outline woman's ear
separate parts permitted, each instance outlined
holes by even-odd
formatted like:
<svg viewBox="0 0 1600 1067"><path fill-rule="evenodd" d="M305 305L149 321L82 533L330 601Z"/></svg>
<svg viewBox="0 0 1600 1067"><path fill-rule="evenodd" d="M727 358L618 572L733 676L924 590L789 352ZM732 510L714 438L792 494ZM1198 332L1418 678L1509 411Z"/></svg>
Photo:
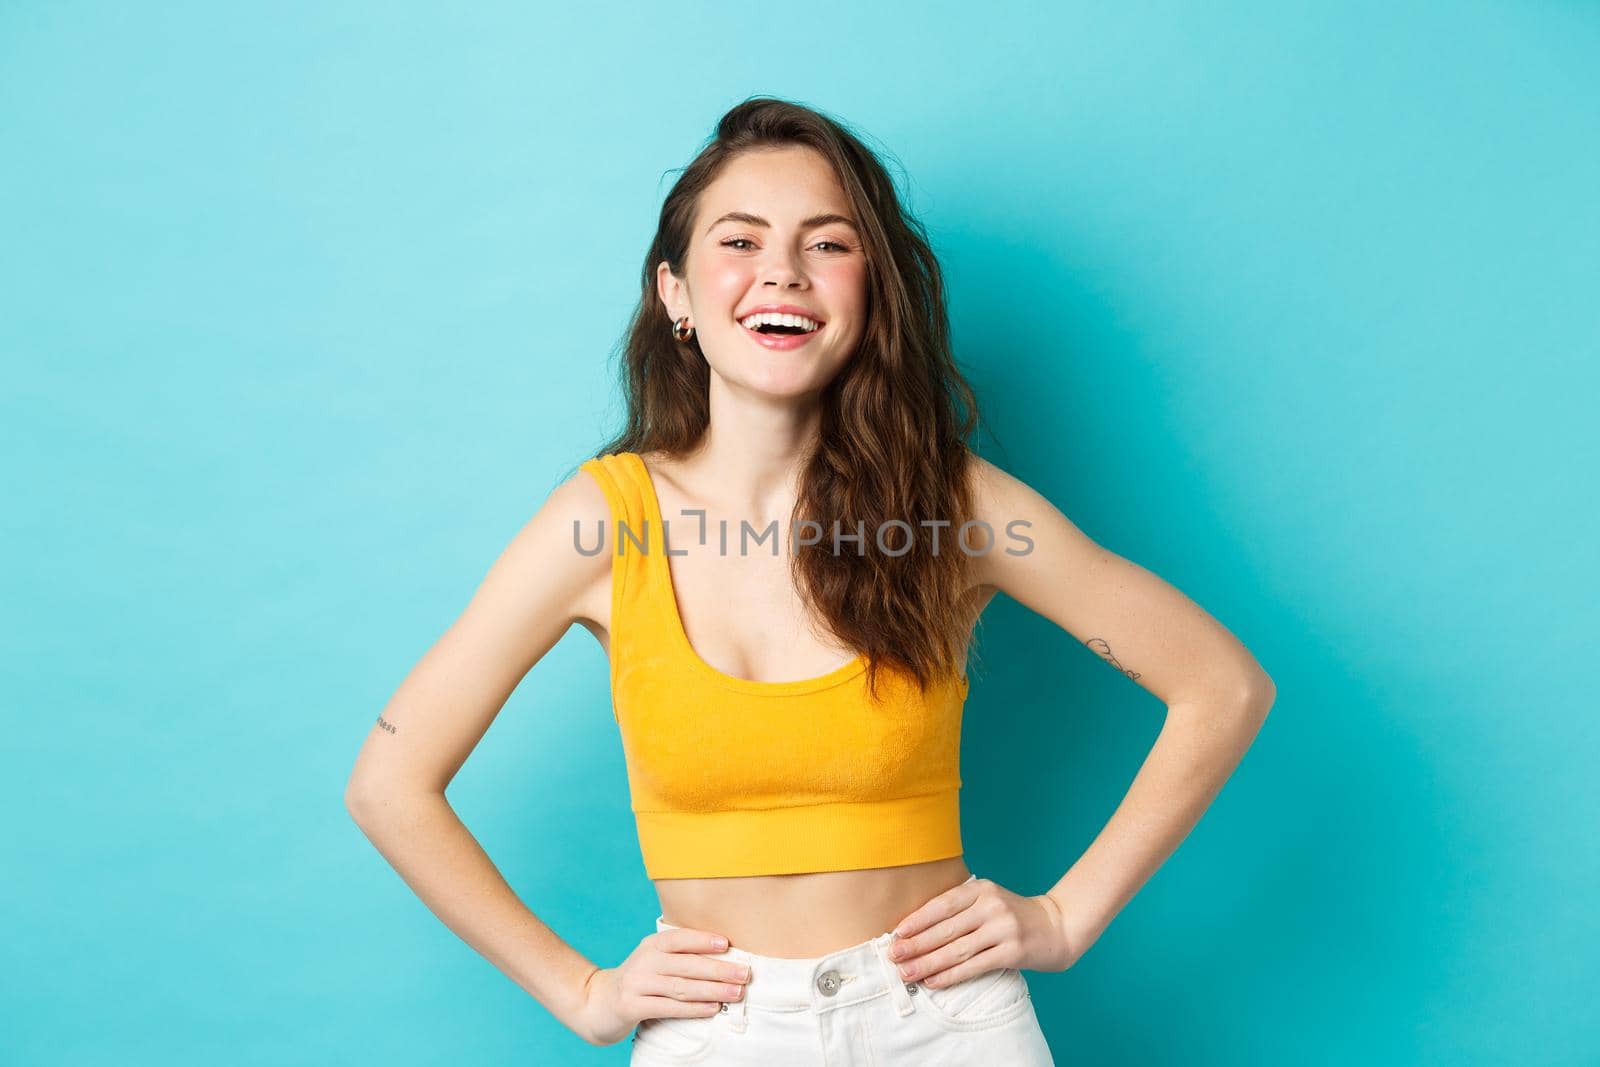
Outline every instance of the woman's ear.
<svg viewBox="0 0 1600 1067"><path fill-rule="evenodd" d="M669 265L665 260L658 264L656 277L658 294L671 319L676 320L690 313L686 284L672 272Z"/></svg>

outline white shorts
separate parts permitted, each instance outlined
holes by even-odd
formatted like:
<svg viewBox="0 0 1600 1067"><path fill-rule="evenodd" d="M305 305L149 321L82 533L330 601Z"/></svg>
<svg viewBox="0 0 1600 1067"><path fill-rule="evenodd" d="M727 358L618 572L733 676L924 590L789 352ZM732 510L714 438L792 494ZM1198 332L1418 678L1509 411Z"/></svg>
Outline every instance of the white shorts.
<svg viewBox="0 0 1600 1067"><path fill-rule="evenodd" d="M1021 971L1009 968L985 973L941 989L903 981L887 953L894 936L887 932L857 945L808 960L759 956L734 947L707 957L749 964L752 974L742 997L709 1017L648 1019L635 1030L631 1063L637 1067L695 1064L765 1067L967 1067L977 1064L1011 1067L1053 1067L1054 1062ZM657 931L677 928L658 916Z"/></svg>

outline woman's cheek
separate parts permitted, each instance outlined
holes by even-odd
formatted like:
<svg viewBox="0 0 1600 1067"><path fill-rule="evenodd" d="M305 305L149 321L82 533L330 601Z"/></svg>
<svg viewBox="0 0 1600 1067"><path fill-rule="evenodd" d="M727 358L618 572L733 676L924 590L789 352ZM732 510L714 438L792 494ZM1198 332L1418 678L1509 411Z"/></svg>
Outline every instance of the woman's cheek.
<svg viewBox="0 0 1600 1067"><path fill-rule="evenodd" d="M752 279L748 270L734 264L712 270L704 279L701 287L703 291L711 295L714 302L731 305L737 302L744 293L752 288Z"/></svg>

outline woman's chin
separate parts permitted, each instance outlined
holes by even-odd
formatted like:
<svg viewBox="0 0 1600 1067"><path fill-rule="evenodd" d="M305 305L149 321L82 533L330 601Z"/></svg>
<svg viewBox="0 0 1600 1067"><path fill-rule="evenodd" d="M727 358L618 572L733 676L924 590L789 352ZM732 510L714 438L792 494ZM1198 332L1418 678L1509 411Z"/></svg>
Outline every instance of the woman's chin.
<svg viewBox="0 0 1600 1067"><path fill-rule="evenodd" d="M744 367L736 377L723 376L725 383L741 391L773 399L798 398L818 393L827 383L827 379L817 373L817 367L808 363L788 367L770 366L756 368Z"/></svg>

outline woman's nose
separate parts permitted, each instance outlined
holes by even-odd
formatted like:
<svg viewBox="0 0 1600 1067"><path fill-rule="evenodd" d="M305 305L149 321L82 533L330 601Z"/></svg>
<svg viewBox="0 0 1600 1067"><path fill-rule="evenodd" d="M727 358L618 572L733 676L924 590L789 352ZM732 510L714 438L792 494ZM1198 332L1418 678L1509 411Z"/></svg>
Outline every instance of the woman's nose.
<svg viewBox="0 0 1600 1067"><path fill-rule="evenodd" d="M802 268L789 253L780 253L773 254L761 267L761 277L764 284L785 286L804 284L806 279Z"/></svg>

